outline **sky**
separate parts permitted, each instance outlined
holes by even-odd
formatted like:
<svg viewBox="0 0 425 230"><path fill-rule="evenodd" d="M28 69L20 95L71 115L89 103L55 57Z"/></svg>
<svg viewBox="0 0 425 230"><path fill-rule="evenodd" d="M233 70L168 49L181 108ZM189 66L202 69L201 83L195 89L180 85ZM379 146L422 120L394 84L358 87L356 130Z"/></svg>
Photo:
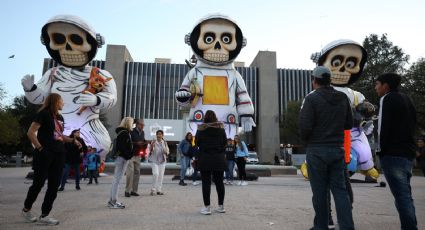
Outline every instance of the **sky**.
<svg viewBox="0 0 425 230"><path fill-rule="evenodd" d="M417 0L377 0L373 1L367 0L346 1L324 0L319 1L307 0L292 1L288 0L167 0L119 0L88 1L78 0L1 0L0 20L2 32L0 38L0 68L3 72L0 82L8 94L4 104L10 104L13 98L23 94L21 79L25 74L34 74L36 83L42 76L43 59L49 57L47 50L40 42L40 32L43 25L52 17L59 14L74 14L86 20L96 31L105 37L106 44L103 48L99 49L95 59L104 61L107 44L126 45L135 62L153 62L155 58L171 58L172 63L183 64L185 59L189 59L192 53L190 47L184 43L184 35L189 33L200 19L211 13L220 13L228 16L237 22L247 40L247 45L235 60L243 62L249 66L259 51L275 51L277 56L277 68L313 69L315 65L310 59L311 54L318 51L329 42L342 38L351 39L360 43L371 34L387 34L388 39L410 56L410 64L425 56L425 17L423 13L425 1ZM15 58L8 58L13 54Z"/></svg>

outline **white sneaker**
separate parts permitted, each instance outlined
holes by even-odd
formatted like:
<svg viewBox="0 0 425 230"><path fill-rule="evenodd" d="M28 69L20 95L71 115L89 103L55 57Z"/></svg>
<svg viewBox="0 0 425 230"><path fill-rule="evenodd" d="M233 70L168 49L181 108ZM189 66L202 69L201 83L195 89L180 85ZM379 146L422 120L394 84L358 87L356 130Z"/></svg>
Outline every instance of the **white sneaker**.
<svg viewBox="0 0 425 230"><path fill-rule="evenodd" d="M217 209L215 209L215 212L221 213L225 213L226 212L223 205L219 205Z"/></svg>
<svg viewBox="0 0 425 230"><path fill-rule="evenodd" d="M196 186L200 184L200 182L195 181L191 184L195 186Z"/></svg>
<svg viewBox="0 0 425 230"><path fill-rule="evenodd" d="M107 205L110 209L124 209L125 207L124 203L123 205L122 203L109 201Z"/></svg>
<svg viewBox="0 0 425 230"><path fill-rule="evenodd" d="M36 224L45 225L58 225L59 223L59 221L55 219L48 216L44 216L46 217L41 217L38 219L38 223Z"/></svg>
<svg viewBox="0 0 425 230"><path fill-rule="evenodd" d="M37 217L33 215L31 211L28 211L26 212L22 210L21 215L25 220L27 222L31 222L29 223L35 222L37 221Z"/></svg>
<svg viewBox="0 0 425 230"><path fill-rule="evenodd" d="M210 206L205 206L207 207L202 208L200 212L201 214L206 215L211 215L211 210Z"/></svg>
<svg viewBox="0 0 425 230"><path fill-rule="evenodd" d="M235 185L240 186L242 182L242 181L239 181L235 183L237 184Z"/></svg>
<svg viewBox="0 0 425 230"><path fill-rule="evenodd" d="M247 186L248 184L248 182L244 181L242 181L241 184L241 186Z"/></svg>
<svg viewBox="0 0 425 230"><path fill-rule="evenodd" d="M229 185L233 185L233 181L229 181L228 184Z"/></svg>

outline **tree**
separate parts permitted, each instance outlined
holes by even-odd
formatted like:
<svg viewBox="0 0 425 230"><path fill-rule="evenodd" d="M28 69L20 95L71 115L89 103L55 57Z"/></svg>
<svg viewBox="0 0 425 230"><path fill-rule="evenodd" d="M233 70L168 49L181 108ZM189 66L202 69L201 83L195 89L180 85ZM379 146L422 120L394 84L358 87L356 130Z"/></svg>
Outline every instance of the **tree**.
<svg viewBox="0 0 425 230"><path fill-rule="evenodd" d="M418 131L423 134L425 131L425 100L424 102L425 94L425 58L421 58L415 63L413 63L411 67L407 71L403 80L403 91L407 93L412 99L417 111L417 123Z"/></svg>
<svg viewBox="0 0 425 230"><path fill-rule="evenodd" d="M280 124L280 131L281 143L283 143L300 144L301 142L299 131L299 114L301 106L302 101L289 101L288 104L287 109Z"/></svg>
<svg viewBox="0 0 425 230"><path fill-rule="evenodd" d="M2 103L4 99L7 95L7 92L4 90L3 85L0 81L0 110L3 110L4 105Z"/></svg>
<svg viewBox="0 0 425 230"><path fill-rule="evenodd" d="M15 130L19 130L21 134L19 138L20 144L16 147L25 153L31 153L33 149L31 144L26 134L33 120L34 116L37 112L37 111L40 106L32 104L22 95L14 98L12 105L7 109L9 113L13 115L19 122L19 127Z"/></svg>
<svg viewBox="0 0 425 230"><path fill-rule="evenodd" d="M364 39L363 46L368 54L368 59L362 75L356 83L352 85L352 88L364 94L365 98L375 105L378 104L378 97L374 89L376 77L383 73L392 72L403 74L405 71L404 66L409 62L409 55L405 54L402 49L395 45L387 39L387 34L382 34L381 38L377 34L372 34Z"/></svg>
<svg viewBox="0 0 425 230"><path fill-rule="evenodd" d="M0 111L0 130L2 130L0 133L0 146L11 145L17 145L19 144L21 135L19 122L17 118L10 113L6 111Z"/></svg>

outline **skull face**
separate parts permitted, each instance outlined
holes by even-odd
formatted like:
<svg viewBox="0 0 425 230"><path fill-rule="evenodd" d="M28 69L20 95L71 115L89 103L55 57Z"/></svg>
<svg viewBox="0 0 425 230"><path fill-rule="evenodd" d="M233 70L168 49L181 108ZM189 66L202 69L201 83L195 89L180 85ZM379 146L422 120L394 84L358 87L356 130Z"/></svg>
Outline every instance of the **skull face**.
<svg viewBox="0 0 425 230"><path fill-rule="evenodd" d="M67 66L74 67L81 66L85 65L88 61L88 53L92 48L91 44L87 40L87 33L83 30L76 26L66 23L59 22L48 25L47 32L50 39L49 47L53 50L59 52L60 58L62 63Z"/></svg>
<svg viewBox="0 0 425 230"><path fill-rule="evenodd" d="M200 35L197 44L198 48L203 51L203 58L210 61L219 63L221 62L225 62L229 60L229 52L235 50L237 46L236 37L236 30L235 26L231 23L225 20L219 19L212 19L214 20L209 20L203 23L200 28Z"/></svg>
<svg viewBox="0 0 425 230"><path fill-rule="evenodd" d="M348 83L352 75L359 73L361 68L360 63L362 59L363 53L360 47L355 45L348 44L346 45L338 46L330 51L327 56L325 61L322 65L330 69L332 73L331 82L334 85L344 85Z"/></svg>

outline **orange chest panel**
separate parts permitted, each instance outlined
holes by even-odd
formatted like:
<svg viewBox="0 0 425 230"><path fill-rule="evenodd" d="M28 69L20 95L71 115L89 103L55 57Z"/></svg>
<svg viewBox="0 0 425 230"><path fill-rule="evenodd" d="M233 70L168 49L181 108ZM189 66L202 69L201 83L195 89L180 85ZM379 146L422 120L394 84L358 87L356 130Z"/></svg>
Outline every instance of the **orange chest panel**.
<svg viewBox="0 0 425 230"><path fill-rule="evenodd" d="M204 105L229 105L229 99L228 78L225 76L204 76L203 79L203 94L202 101Z"/></svg>

